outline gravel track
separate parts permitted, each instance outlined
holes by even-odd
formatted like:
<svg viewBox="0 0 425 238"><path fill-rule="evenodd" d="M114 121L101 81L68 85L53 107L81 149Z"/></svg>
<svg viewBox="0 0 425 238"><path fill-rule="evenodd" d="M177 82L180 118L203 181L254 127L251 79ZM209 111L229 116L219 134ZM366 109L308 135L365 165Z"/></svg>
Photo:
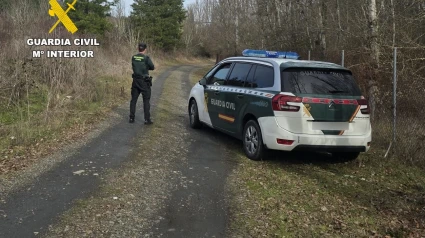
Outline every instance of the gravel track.
<svg viewBox="0 0 425 238"><path fill-rule="evenodd" d="M227 228L229 223L228 205L229 203L226 195L225 186L227 177L233 168L236 161L230 155L232 146L236 141L222 134L205 127L201 130L194 130L189 127L189 120L187 116L187 99L192 87L189 80L188 73L181 75L180 84L179 99L176 104L184 106L177 112L185 114L182 116L175 117L173 123L183 136L189 142L186 150L188 150L187 155L178 160L173 160L172 163L173 170L178 171L181 177L178 178L180 186L172 191L170 198L166 202L166 208L161 211L165 218L153 228L154 233L152 237L225 237Z"/></svg>

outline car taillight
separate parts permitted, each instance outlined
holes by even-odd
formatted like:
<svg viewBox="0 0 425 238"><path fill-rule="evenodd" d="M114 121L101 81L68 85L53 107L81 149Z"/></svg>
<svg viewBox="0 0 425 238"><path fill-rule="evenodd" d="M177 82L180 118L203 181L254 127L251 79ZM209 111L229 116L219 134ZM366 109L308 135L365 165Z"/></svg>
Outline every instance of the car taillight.
<svg viewBox="0 0 425 238"><path fill-rule="evenodd" d="M288 105L288 102L299 103L303 102L302 101L302 98L300 97L285 95L279 94L275 96L274 96L272 100L272 104L273 110L278 111L287 111L296 112L300 110L300 106Z"/></svg>
<svg viewBox="0 0 425 238"><path fill-rule="evenodd" d="M277 143L279 144L286 145L292 145L294 142L294 140L279 139L277 139Z"/></svg>
<svg viewBox="0 0 425 238"><path fill-rule="evenodd" d="M357 101L358 105L362 106L366 106L366 108L361 108L360 110L362 114L370 114L370 106L369 108L368 100L363 98L362 99L358 99Z"/></svg>

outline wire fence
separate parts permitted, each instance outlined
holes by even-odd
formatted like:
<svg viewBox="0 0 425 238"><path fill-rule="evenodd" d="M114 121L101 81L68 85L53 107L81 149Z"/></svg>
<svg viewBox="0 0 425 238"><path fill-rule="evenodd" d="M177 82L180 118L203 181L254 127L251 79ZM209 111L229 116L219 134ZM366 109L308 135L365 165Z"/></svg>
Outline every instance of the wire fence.
<svg viewBox="0 0 425 238"><path fill-rule="evenodd" d="M332 52L327 52L327 55L322 55L316 52L310 51L302 58L313 60L322 60L336 63L352 70L363 92L367 95L370 86L369 81L373 79L377 82L378 90L376 97L376 107L372 127L373 132L372 145L372 149L382 149L384 157L392 156L417 165L425 166L425 113L423 107L425 99L425 47L403 47L399 48L385 47L381 50L379 67L374 66L370 63L369 57L370 53L363 49L355 50L344 50Z"/></svg>

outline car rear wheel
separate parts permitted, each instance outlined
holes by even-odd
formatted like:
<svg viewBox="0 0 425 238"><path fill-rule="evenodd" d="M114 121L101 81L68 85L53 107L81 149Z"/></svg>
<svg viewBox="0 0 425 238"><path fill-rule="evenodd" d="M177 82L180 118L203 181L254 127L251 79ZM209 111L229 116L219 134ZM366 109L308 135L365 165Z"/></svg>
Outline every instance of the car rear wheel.
<svg viewBox="0 0 425 238"><path fill-rule="evenodd" d="M361 152L335 152L333 153L332 154L333 158L334 158L341 161L351 161L356 160L360 153Z"/></svg>
<svg viewBox="0 0 425 238"><path fill-rule="evenodd" d="M265 153L265 148L263 144L262 135L261 130L257 122L253 120L250 120L245 124L243 132L243 145L244 151L246 155L249 159L258 161L259 160L263 159L263 157Z"/></svg>
<svg viewBox="0 0 425 238"><path fill-rule="evenodd" d="M193 128L197 129L201 128L202 125L199 119L199 114L196 101L192 99L190 102L189 108L189 112L190 126Z"/></svg>

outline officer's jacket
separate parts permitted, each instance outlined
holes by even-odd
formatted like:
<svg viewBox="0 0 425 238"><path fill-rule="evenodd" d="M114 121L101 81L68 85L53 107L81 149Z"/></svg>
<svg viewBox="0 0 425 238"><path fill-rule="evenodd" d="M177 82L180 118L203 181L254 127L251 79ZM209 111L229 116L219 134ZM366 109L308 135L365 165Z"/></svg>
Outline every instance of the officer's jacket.
<svg viewBox="0 0 425 238"><path fill-rule="evenodd" d="M149 56L140 53L133 56L132 59L133 78L138 78L149 75L149 70L154 70L154 65Z"/></svg>

